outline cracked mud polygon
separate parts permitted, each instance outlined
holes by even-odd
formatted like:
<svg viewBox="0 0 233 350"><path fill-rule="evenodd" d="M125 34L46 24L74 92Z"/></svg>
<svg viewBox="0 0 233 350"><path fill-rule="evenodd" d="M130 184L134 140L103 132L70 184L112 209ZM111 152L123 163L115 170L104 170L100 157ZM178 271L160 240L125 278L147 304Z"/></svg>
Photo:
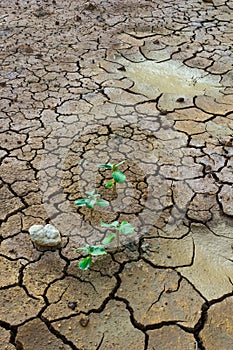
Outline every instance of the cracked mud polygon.
<svg viewBox="0 0 233 350"><path fill-rule="evenodd" d="M1 160L0 177L1 208L0 255L1 272L0 289L0 342L2 350L106 350L179 350L229 350L233 348L233 320L232 316L233 278L233 161L233 56L232 51L233 29L233 0L130 1L96 1L27 0L1 1L1 72L0 83L1 99L0 152ZM114 220L128 221L136 227L135 234L122 241L118 250L113 246L110 253L97 259L89 270L81 271L78 267L81 255L74 250L86 244L100 244L107 232L99 226L101 221L110 222ZM38 250L31 241L28 231L33 224L53 224L62 234L62 246L56 250ZM119 184L116 194L104 187L107 174L96 167L100 163L117 162L127 159L122 168L127 178L126 184ZM74 207L73 201L94 187L111 204L108 208L96 208L91 215L86 209Z"/></svg>

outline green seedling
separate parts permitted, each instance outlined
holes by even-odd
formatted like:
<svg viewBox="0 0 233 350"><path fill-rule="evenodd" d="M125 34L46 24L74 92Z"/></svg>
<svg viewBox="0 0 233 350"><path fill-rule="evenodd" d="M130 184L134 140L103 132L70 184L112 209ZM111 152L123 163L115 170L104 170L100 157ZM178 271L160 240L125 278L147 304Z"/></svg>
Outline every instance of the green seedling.
<svg viewBox="0 0 233 350"><path fill-rule="evenodd" d="M74 203L77 206L83 207L84 205L86 208L93 209L95 205L102 207L105 207L109 205L109 202L106 200L99 198L100 196L101 195L97 194L95 189L89 192L84 192L88 195L87 196L86 198L81 198L76 200Z"/></svg>
<svg viewBox="0 0 233 350"><path fill-rule="evenodd" d="M107 254L103 245L92 246L86 245L86 246L79 248L76 249L76 251L82 251L86 253L87 255L85 258L81 259L78 265L81 270L87 270L91 265L93 256L98 256L102 255Z"/></svg>
<svg viewBox="0 0 233 350"><path fill-rule="evenodd" d="M106 188L111 188L112 186L115 192L116 190L116 184L119 183L123 183L126 181L126 177L123 172L118 169L125 161L126 160L124 160L117 164L106 163L108 164L98 164L98 167L107 170L111 170L112 174L112 180L108 181L105 185Z"/></svg>
<svg viewBox="0 0 233 350"><path fill-rule="evenodd" d="M116 237L117 240L117 246L119 249L120 238L120 234L127 235L133 234L135 227L126 221L124 221L120 223L117 221L115 221L109 224L102 222L100 223L101 227L110 228L111 228L115 229L115 233L112 233L107 236L103 241L102 243L106 245L110 244Z"/></svg>

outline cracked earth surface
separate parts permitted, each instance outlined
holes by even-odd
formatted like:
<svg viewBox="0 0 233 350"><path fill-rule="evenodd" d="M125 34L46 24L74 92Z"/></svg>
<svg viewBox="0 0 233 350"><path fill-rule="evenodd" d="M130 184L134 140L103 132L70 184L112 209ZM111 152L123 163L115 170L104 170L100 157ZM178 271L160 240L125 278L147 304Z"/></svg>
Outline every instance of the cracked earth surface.
<svg viewBox="0 0 233 350"><path fill-rule="evenodd" d="M0 264L1 270L0 291L0 341L2 350L95 350L99 349L160 350L189 349L212 350L216 349L231 350L233 346L233 320L232 316L233 292L233 190L232 186L233 154L233 0L193 1L105 0L101 1L17 0L8 2L1 0L1 65L0 188L1 198ZM135 234L117 250L114 246L107 255L96 259L90 270L82 271L77 268L81 256L74 249L87 244L99 244L107 232L98 226L101 221L109 222L127 220L136 227ZM56 250L40 251L31 243L28 230L31 225L51 223L62 233L62 246ZM106 174L96 167L98 163L116 162L127 159L122 168L128 181L118 187L117 195L104 188ZM112 201L110 207L95 210L91 216L87 210L74 208L73 202L95 186L104 199Z"/></svg>

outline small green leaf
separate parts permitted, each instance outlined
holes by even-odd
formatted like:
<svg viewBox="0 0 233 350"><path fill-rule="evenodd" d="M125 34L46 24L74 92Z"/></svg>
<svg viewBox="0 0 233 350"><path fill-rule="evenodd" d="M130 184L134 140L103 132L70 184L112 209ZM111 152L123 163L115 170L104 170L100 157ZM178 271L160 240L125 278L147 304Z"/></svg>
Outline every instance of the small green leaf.
<svg viewBox="0 0 233 350"><path fill-rule="evenodd" d="M105 247L101 245L97 246L91 246L90 249L90 254L93 256L97 256L107 254L105 250Z"/></svg>
<svg viewBox="0 0 233 350"><path fill-rule="evenodd" d="M118 183L124 183L126 180L126 176L119 170L117 170L113 172L112 175L113 179Z"/></svg>
<svg viewBox="0 0 233 350"><path fill-rule="evenodd" d="M92 197L95 196L93 197L98 196L100 195L96 194L96 190L94 189L91 191L84 192L89 196L87 197Z"/></svg>
<svg viewBox="0 0 233 350"><path fill-rule="evenodd" d="M109 228L110 227L115 227L115 229L118 225L118 221L114 221L114 222L108 224L103 222L100 223L100 226L103 227Z"/></svg>
<svg viewBox="0 0 233 350"><path fill-rule="evenodd" d="M110 244L115 238L117 236L113 233L111 234L110 234L105 238L104 239L102 243L106 245Z"/></svg>
<svg viewBox="0 0 233 350"><path fill-rule="evenodd" d="M133 233L135 228L134 227L134 226L129 223L125 222L122 222L119 229L120 232L125 235L129 235Z"/></svg>
<svg viewBox="0 0 233 350"><path fill-rule="evenodd" d="M96 200L94 199L87 199L86 202L86 207L90 209L93 209L95 204L96 204Z"/></svg>
<svg viewBox="0 0 233 350"><path fill-rule="evenodd" d="M106 163L108 164L98 164L99 169L100 167L105 169L106 170L112 170L113 166L111 163Z"/></svg>
<svg viewBox="0 0 233 350"><path fill-rule="evenodd" d="M81 260L80 261L78 265L81 270L87 270L90 266L92 262L92 260L90 256L89 256L85 258L84 258Z"/></svg>
<svg viewBox="0 0 233 350"><path fill-rule="evenodd" d="M105 207L109 205L109 202L106 200L102 199L98 199L96 202L96 205L103 207Z"/></svg>
<svg viewBox="0 0 233 350"><path fill-rule="evenodd" d="M75 205L80 206L85 206L86 204L86 199L84 198L83 198L76 200L74 203Z"/></svg>
<svg viewBox="0 0 233 350"><path fill-rule="evenodd" d="M105 244L110 244L116 237L115 233L109 233L111 234L104 238L104 239L102 243Z"/></svg>
<svg viewBox="0 0 233 350"><path fill-rule="evenodd" d="M115 181L109 181L105 184L105 188L111 188L113 186L114 182Z"/></svg>
<svg viewBox="0 0 233 350"><path fill-rule="evenodd" d="M85 245L87 246L81 247L76 249L76 251L82 251L89 252L90 245L89 247L89 245Z"/></svg>

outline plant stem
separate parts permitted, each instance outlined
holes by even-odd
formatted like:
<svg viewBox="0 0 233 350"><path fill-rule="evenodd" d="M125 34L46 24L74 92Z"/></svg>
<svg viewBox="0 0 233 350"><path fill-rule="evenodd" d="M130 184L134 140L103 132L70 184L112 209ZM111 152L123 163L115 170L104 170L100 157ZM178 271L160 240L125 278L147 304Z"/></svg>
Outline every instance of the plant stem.
<svg viewBox="0 0 233 350"><path fill-rule="evenodd" d="M113 191L116 192L116 181L114 179L113 187Z"/></svg>

